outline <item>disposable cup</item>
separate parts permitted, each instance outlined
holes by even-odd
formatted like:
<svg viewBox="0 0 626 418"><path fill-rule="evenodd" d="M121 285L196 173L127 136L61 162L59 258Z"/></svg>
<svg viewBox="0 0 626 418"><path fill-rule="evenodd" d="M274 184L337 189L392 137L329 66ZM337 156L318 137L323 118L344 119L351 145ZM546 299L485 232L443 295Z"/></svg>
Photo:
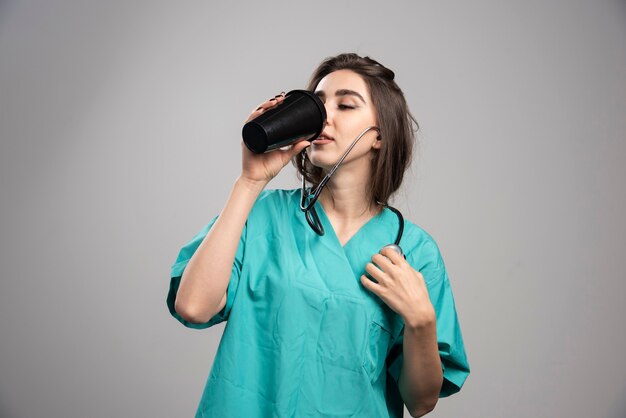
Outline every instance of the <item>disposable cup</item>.
<svg viewBox="0 0 626 418"><path fill-rule="evenodd" d="M270 109L244 125L242 132L244 142L251 151L258 154L271 151L304 140L308 140L316 138L321 134L326 122L326 112L324 104L314 93L306 90L292 90L286 94L281 104Z"/></svg>

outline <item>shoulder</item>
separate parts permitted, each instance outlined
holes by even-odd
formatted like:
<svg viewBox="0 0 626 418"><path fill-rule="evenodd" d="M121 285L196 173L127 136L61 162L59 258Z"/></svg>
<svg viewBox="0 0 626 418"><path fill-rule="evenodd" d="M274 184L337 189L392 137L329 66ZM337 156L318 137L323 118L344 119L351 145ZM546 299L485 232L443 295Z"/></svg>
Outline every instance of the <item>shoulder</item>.
<svg viewBox="0 0 626 418"><path fill-rule="evenodd" d="M438 245L432 235L419 225L411 221L404 219L404 227L403 240L409 251L413 251L427 247L429 250L439 252Z"/></svg>
<svg viewBox="0 0 626 418"><path fill-rule="evenodd" d="M298 195L299 189L264 189L257 198L254 205L254 209L259 210L283 210L293 204L293 202Z"/></svg>
<svg viewBox="0 0 626 418"><path fill-rule="evenodd" d="M427 271L431 277L439 276L445 269L441 252L439 247L432 235L419 225L405 219L405 228L402 240L402 247L407 257L407 261L417 270L421 272Z"/></svg>
<svg viewBox="0 0 626 418"><path fill-rule="evenodd" d="M247 227L247 239L251 241L257 238L262 238L267 241L269 236L282 234L287 225L291 225L292 215L295 210L299 210L299 189L264 189L257 198L250 212L246 223Z"/></svg>
<svg viewBox="0 0 626 418"><path fill-rule="evenodd" d="M266 228L271 224L275 224L276 220L289 218L295 207L299 208L299 189L264 189L257 198L252 208L248 218L248 222L256 225L262 229Z"/></svg>
<svg viewBox="0 0 626 418"><path fill-rule="evenodd" d="M264 189L260 194L257 199L257 203L263 202L266 204L287 204L296 194L300 192L300 189Z"/></svg>

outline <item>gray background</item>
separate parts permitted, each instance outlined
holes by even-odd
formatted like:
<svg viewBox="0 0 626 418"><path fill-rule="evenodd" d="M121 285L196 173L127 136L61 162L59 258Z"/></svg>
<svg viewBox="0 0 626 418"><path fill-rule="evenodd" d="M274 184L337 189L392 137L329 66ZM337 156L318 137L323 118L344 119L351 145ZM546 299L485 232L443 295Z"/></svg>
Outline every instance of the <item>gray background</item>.
<svg viewBox="0 0 626 418"><path fill-rule="evenodd" d="M432 417L626 417L626 288L624 262L626 245L626 8L623 1L409 2L316 1L312 2L185 2L9 1L0 2L0 183L1 187L0 378L0 417L188 417L195 413L224 325L201 331L188 330L170 317L165 304L170 268L180 248L221 209L240 170L240 128L251 109L279 91L302 87L321 58L348 50L373 57L393 69L421 126L420 152L395 203L407 217L431 233L440 245L451 279L472 372L462 392L439 403ZM269 188L298 187L294 169L289 164Z"/></svg>

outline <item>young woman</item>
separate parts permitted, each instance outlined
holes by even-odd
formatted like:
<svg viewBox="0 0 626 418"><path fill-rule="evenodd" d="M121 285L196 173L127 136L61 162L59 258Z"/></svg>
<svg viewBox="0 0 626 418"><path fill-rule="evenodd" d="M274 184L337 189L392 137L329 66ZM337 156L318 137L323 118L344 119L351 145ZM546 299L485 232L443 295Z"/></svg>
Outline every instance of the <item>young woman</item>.
<svg viewBox="0 0 626 418"><path fill-rule="evenodd" d="M392 71L370 58L348 53L326 59L313 73L308 89L315 92L325 105L327 118L323 133L311 142L301 141L287 149L256 155L242 144L243 168L221 213L182 248L172 270L167 304L173 316L190 328L204 328L228 320L196 416L203 417L402 417L405 404L412 416L421 416L432 410L439 398L458 392L470 372L448 277L438 246L426 231L406 220L386 202L399 188L411 158L414 137L409 110ZM342 157L346 156L306 215L301 209L301 190L266 190L267 183L291 160L304 180L317 187ZM254 110L248 120L283 102L283 92ZM404 257L387 244L399 244Z"/></svg>

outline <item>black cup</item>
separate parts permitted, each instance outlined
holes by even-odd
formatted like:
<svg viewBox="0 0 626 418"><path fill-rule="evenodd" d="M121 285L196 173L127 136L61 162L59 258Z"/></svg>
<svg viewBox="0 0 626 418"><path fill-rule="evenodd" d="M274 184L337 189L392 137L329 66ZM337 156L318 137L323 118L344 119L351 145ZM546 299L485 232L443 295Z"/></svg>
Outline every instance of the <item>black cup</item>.
<svg viewBox="0 0 626 418"><path fill-rule="evenodd" d="M258 116L244 125L242 132L244 142L251 151L258 154L271 151L303 140L309 140L318 137L322 132L326 122L326 115L325 106L315 94L306 90L293 90L287 93L282 103Z"/></svg>

